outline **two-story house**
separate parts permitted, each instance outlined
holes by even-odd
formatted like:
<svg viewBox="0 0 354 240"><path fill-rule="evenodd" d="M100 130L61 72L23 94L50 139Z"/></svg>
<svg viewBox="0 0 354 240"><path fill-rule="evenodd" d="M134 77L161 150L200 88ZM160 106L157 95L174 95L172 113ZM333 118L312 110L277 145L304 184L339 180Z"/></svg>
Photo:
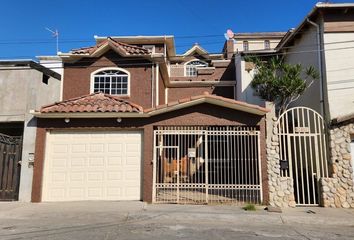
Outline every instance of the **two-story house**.
<svg viewBox="0 0 354 240"><path fill-rule="evenodd" d="M237 88L237 99L260 105L265 103L261 100L250 86L255 70L251 63L244 60L246 55L257 55L265 59L274 56L283 56L286 63L295 64L300 64L305 68L312 65L319 73L319 77L291 107L298 107L296 111L290 111L280 118L285 119L291 127L286 130L279 130L284 138L280 144L280 158L289 160L294 166L292 180L294 184L296 202L301 204L321 204L327 207L354 207L354 178L353 174L354 158L354 128L353 121L354 103L353 78L354 68L352 61L354 50L354 3L317 3L296 28L290 29L283 37L274 49L243 52L235 52ZM313 141L315 135L320 136L324 132L327 140L319 139ZM324 122L323 130L316 130L316 127L321 126L322 118ZM290 143L294 146L287 149L281 145ZM315 111L316 118L307 113ZM317 124L309 123L317 118ZM321 154L317 149L326 149ZM321 159L328 164L321 165ZM311 156L307 153L313 152L317 153ZM292 136L299 140L291 141ZM314 199L321 199L320 203Z"/></svg>
<svg viewBox="0 0 354 240"><path fill-rule="evenodd" d="M183 54L176 54L173 36L138 36L136 37L96 37L96 45L73 50L59 55L63 62L62 100L33 111L38 120L32 197L32 201L115 200L141 200L149 202L184 203L239 202L266 202L268 197L267 168L265 161L265 126L264 115L269 111L262 107L235 100L234 63L229 54L210 54L197 44Z"/></svg>
<svg viewBox="0 0 354 240"><path fill-rule="evenodd" d="M33 164L35 148L36 126L36 120L30 112L31 110L60 99L61 75L31 60L4 60L0 62L0 85L1 89L0 94L0 200L12 201L16 200L29 202L31 199L31 191L33 171Z"/></svg>

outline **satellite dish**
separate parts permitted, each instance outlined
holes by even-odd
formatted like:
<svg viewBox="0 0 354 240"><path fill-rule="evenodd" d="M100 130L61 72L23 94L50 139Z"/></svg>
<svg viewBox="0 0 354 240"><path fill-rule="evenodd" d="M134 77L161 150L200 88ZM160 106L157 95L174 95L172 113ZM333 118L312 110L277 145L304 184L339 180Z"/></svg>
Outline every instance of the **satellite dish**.
<svg viewBox="0 0 354 240"><path fill-rule="evenodd" d="M226 33L224 35L226 40L233 40L234 43L236 43L236 39L235 41L234 36L235 35L231 29L228 29Z"/></svg>
<svg viewBox="0 0 354 240"><path fill-rule="evenodd" d="M226 33L230 40L231 39L234 37L234 34L232 30L230 29L228 29Z"/></svg>

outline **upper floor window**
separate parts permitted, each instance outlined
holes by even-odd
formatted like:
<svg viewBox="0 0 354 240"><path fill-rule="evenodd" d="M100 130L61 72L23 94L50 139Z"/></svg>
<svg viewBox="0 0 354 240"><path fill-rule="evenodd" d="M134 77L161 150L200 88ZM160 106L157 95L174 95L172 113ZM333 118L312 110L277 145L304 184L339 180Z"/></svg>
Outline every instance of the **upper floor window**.
<svg viewBox="0 0 354 240"><path fill-rule="evenodd" d="M243 41L243 51L249 51L249 42L247 41Z"/></svg>
<svg viewBox="0 0 354 240"><path fill-rule="evenodd" d="M106 69L101 69L92 73L91 78L91 92L102 92L107 94L116 95L129 95L129 80L130 76L129 72L126 71L122 69L116 68L108 68Z"/></svg>
<svg viewBox="0 0 354 240"><path fill-rule="evenodd" d="M200 67L207 67L208 65L207 63L200 60L193 60L191 61L186 63L185 66L185 76L197 76L197 68Z"/></svg>
<svg viewBox="0 0 354 240"><path fill-rule="evenodd" d="M264 43L264 48L266 49L270 49L270 41L269 40L265 40Z"/></svg>

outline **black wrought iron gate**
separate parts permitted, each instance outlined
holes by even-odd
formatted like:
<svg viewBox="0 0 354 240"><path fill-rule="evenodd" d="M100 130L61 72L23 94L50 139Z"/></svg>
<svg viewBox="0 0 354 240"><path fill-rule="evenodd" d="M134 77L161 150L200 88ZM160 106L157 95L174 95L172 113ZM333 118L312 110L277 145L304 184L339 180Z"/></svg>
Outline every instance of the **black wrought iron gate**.
<svg viewBox="0 0 354 240"><path fill-rule="evenodd" d="M22 137L16 137L5 135L0 133L0 200L4 201L18 200L19 187L20 171L20 166L21 168L20 162L22 150Z"/></svg>

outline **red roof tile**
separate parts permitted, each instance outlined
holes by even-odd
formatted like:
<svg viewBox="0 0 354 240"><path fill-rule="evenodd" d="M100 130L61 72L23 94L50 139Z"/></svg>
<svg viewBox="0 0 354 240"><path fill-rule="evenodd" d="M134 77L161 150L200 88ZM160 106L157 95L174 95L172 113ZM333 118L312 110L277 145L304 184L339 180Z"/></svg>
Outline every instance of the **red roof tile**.
<svg viewBox="0 0 354 240"><path fill-rule="evenodd" d="M143 112L143 108L140 106L125 100L120 99L114 96L102 93L95 93L83 96L59 102L49 105L41 107L40 113L72 113L95 112L115 112L126 113L124 112L133 113L138 113Z"/></svg>
<svg viewBox="0 0 354 240"><path fill-rule="evenodd" d="M106 40L94 46L89 47L85 47L71 50L71 54L82 55L82 54L86 55L87 54L91 55L92 54L98 49L102 46L107 44L119 51L123 51L126 55L149 55L150 51L147 49L133 45L130 45L125 43L119 42L111 38L107 38Z"/></svg>

